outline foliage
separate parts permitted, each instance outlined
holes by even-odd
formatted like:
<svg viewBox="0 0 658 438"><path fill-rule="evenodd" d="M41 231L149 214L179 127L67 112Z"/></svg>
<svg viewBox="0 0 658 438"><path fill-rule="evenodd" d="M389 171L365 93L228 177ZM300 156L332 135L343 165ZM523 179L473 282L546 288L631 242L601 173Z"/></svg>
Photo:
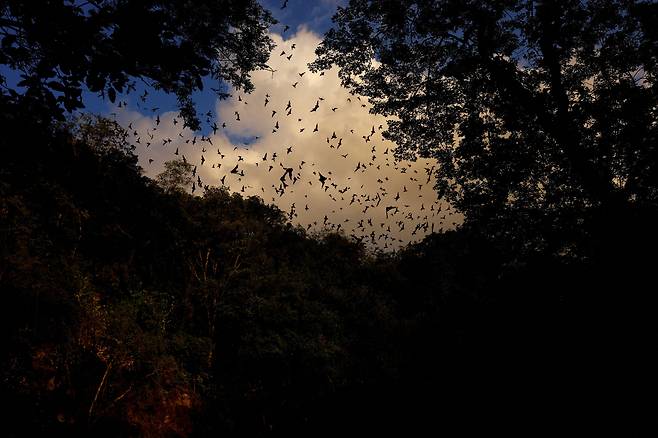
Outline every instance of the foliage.
<svg viewBox="0 0 658 438"><path fill-rule="evenodd" d="M1 316L3 338L2 379L11 421L5 424L10 436L49 433L104 436L161 436L256 435L275 431L293 434L323 430L341 432L355 424L382 431L416 420L422 424L422 396L409 388L442 388L432 405L448 407L467 381L470 360L480 360L469 348L499 348L518 341L502 328L492 330L491 320L514 310L504 310L518 287L499 286L500 254L483 239L462 232L437 235L398 254L369 254L362 245L337 234L311 236L287 223L285 214L257 198L247 198L213 187L200 196L165 189L142 175L132 150L119 147L123 135L109 121L84 119L72 132L64 125L55 132L26 118L15 120L8 111L1 145L6 153L0 169L0 286L5 300ZM553 312L554 296L539 293L537 301ZM541 320L539 312L525 326L530 334ZM17 138L30 148L11 148Z"/></svg>
<svg viewBox="0 0 658 438"><path fill-rule="evenodd" d="M102 0L81 2L64 0L41 2L5 0L0 3L2 41L0 45L0 63L19 73L20 78L15 87L4 74L0 78L5 98L26 100L55 114L62 108L69 112L83 107L82 93L85 89L106 96L113 103L118 94L135 90L135 81L141 80L167 93L175 94L185 121L193 130L200 127L192 99L193 92L203 89L203 79L209 77L221 83L226 82L250 92L253 87L248 74L255 69L265 67L272 47L267 31L273 19L255 0L241 1L127 1Z"/></svg>
<svg viewBox="0 0 658 438"><path fill-rule="evenodd" d="M116 151L125 156L129 157L136 147L128 142L128 133L120 126L118 122L96 115L91 115L85 113L67 123L66 127L77 140L88 145L99 154L109 151Z"/></svg>
<svg viewBox="0 0 658 438"><path fill-rule="evenodd" d="M607 216L621 209L655 207L658 200L658 159L655 146L658 132L655 51L657 34L649 23L658 11L656 3L617 1L434 1L394 0L385 2L353 0L334 17L335 24L317 50L318 58L311 66L316 70L339 65L342 83L373 102L372 111L390 117L387 137L397 143L396 155L401 158L430 157L438 159L437 192L464 212L468 219L490 227L490 235L503 235L531 248L565 254L584 237L580 231L593 225L592 215Z"/></svg>
<svg viewBox="0 0 658 438"><path fill-rule="evenodd" d="M245 199L222 189L208 189L202 198L163 188L142 176L131 149L120 148L123 132L114 130L110 121L84 119L71 133L66 125L55 133L30 126L29 119L21 119L22 126L7 126L2 147L8 152L0 170L1 288L7 300L2 316L5 351L2 362L4 390L13 400L11 431L32 434L51 432L100 435L181 436L212 431L260 433L272 427L298 427L302 416L312 415L308 403L375 376L386 344L384 336L393 317L389 301L370 290L361 275L368 269L363 247L334 234L315 241L287 223L284 213L256 198ZM31 134L22 138L31 148L7 148L24 129ZM370 335L377 345L362 341L355 333ZM26 181L22 176L28 168L33 177Z"/></svg>
<svg viewBox="0 0 658 438"><path fill-rule="evenodd" d="M180 159L178 160L171 160L164 163L165 170L156 177L157 182L166 192L181 192L192 183L194 179L192 174L193 172L193 166L189 163Z"/></svg>

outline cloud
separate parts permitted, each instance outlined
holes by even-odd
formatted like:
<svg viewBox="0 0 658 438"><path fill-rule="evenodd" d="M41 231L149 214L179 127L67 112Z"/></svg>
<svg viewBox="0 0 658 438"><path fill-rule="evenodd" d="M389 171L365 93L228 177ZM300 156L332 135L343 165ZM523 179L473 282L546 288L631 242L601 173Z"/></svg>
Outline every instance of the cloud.
<svg viewBox="0 0 658 438"><path fill-rule="evenodd" d="M436 165L432 160L419 160L415 162L396 162L393 156L394 144L383 139L381 133L386 127L385 118L368 113L369 106L365 99L351 95L341 85L335 69L322 75L309 72L306 65L314 59L314 52L321 39L318 35L303 27L287 40L276 34L271 35L277 45L269 62L273 72L261 71L252 74L256 90L248 96L234 90L232 99L216 102L218 131L206 138L182 128L182 122L172 112L155 116L144 116L124 109L118 118L135 136L140 163L151 178L163 170L163 162L175 158L175 150L196 165L203 184L219 185L222 176L229 190L262 197L266 203L272 203L288 214L292 222L316 230L327 228L365 237L381 247L392 248L422 238L428 231L454 228L453 222L461 223L461 217L445 211L450 207L436 198L433 178L428 179L428 171ZM286 168L292 168L292 180L289 174L284 177L286 191L279 191ZM244 176L229 173L236 164ZM323 188L319 175L327 178Z"/></svg>

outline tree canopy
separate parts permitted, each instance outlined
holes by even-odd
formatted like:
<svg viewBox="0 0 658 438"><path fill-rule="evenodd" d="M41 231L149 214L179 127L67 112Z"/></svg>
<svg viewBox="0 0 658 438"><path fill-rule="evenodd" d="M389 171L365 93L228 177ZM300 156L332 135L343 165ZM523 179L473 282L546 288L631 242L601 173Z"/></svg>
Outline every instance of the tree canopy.
<svg viewBox="0 0 658 438"><path fill-rule="evenodd" d="M194 179L192 174L193 170L193 166L181 159L179 160L171 160L164 163L165 170L156 177L156 180L163 189L168 192L182 192L186 190L188 186L192 183Z"/></svg>
<svg viewBox="0 0 658 438"><path fill-rule="evenodd" d="M0 4L0 35L0 63L18 72L21 80L15 86L7 81L5 75L0 76L4 96L12 99L27 98L46 108L71 111L83 107L82 92L85 88L115 101L117 94L134 90L136 81L142 81L162 91L176 95L183 116L191 129L198 129L199 123L192 99L192 92L203 89L203 78L208 77L250 91L253 87L248 74L255 69L265 67L272 44L267 32L274 19L254 0L234 0L148 1L109 0L87 1L55 0L42 2L3 0ZM225 95L218 84L217 91L220 97Z"/></svg>
<svg viewBox="0 0 658 438"><path fill-rule="evenodd" d="M436 379L432 364L446 370L460 367L459 357L449 355L453 336L466 322L456 317L444 333L451 341L435 351L425 344L437 331L430 322L441 298L416 274L426 268L421 253L439 250L436 242L408 252L408 264L388 255L374 257L363 246L337 233L311 236L289 224L284 213L254 197L248 199L219 188L209 188L197 197L176 189L176 178L189 176L189 163L172 162L172 187L143 177L133 150L119 147L125 134L109 120L84 117L75 130L63 124L55 134L27 118L16 120L2 112L0 126L7 135L0 138L0 146L8 152L0 165L0 285L5 301L0 318L3 346L0 368L10 436L45 434L113 436L258 436L274 430L286 434L350 428L352 420L371 431L399 421L394 417L381 421L382 408L393 412L404 381L414 382L417 363L409 357L426 357L419 371L425 379ZM439 269L463 259L457 244L432 266ZM446 288L459 287L462 274L445 276ZM411 279L418 290L410 294L402 285ZM30 148L11 148L18 138ZM442 398L448 405L449 398L444 385ZM452 234L445 242L462 240Z"/></svg>
<svg viewBox="0 0 658 438"><path fill-rule="evenodd" d="M386 135L397 144L396 155L403 158L432 157L439 160L437 190L470 218L493 224L493 228L519 234L521 223L532 224L545 235L552 230L563 240L554 250L563 251L570 236L566 229L577 230L593 209L616 210L632 205L655 205L658 200L657 110L658 104L655 21L658 5L652 2L616 0L584 1L434 1L400 0L380 1L353 0L336 14L334 28L327 33L311 68L316 70L338 65L342 82L356 93L370 97L374 112L391 117Z"/></svg>

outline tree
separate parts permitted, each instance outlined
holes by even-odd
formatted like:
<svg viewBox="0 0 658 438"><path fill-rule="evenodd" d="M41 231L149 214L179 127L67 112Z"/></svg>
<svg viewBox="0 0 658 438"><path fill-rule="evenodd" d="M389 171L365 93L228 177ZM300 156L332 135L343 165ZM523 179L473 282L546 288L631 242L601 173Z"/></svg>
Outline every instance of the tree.
<svg viewBox="0 0 658 438"><path fill-rule="evenodd" d="M203 89L203 78L208 76L220 82L228 82L247 91L253 88L249 75L252 70L265 67L272 45L266 29L275 21L255 0L242 1L228 0L219 1L195 0L185 2L148 0L139 2L106 0L89 1L61 0L38 2L15 0L1 0L0 5L0 64L20 73L20 81L12 87L4 72L0 76L4 98L23 100L27 99L61 115L61 106L69 112L83 107L82 92L85 87L115 101L117 94L135 89L135 81L140 80L165 92L176 94L184 120L193 130L200 127L191 96L194 91ZM26 88L23 95L17 91L20 86ZM218 91L221 98L227 95Z"/></svg>
<svg viewBox="0 0 658 438"><path fill-rule="evenodd" d="M353 0L334 17L335 26L326 35L311 66L315 71L337 65L342 83L356 93L370 97L373 112L391 117L386 136L398 144L397 157L412 159L418 156L438 159L437 192L464 212L469 220L490 226L491 233L521 235L520 241L560 254L580 238L584 222L593 215L606 216L631 207L655 206L658 200L657 101L656 29L650 24L658 12L658 5L652 2L616 0L582 1L459 1L395 0L385 1Z"/></svg>
<svg viewBox="0 0 658 438"><path fill-rule="evenodd" d="M164 163L165 170L156 177L156 180L159 186L163 188L167 192L181 192L193 182L193 166L188 162L181 160L171 160Z"/></svg>
<svg viewBox="0 0 658 438"><path fill-rule="evenodd" d="M133 154L135 146L128 142L128 132L114 120L95 115L87 114L83 114L79 117L69 122L67 128L78 141L87 145L100 154L104 152L115 151L128 155Z"/></svg>

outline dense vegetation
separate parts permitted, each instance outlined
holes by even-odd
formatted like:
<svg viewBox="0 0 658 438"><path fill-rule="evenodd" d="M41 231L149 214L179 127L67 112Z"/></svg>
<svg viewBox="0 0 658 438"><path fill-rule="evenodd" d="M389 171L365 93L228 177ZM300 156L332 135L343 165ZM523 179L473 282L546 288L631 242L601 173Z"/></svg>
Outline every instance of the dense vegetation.
<svg viewBox="0 0 658 438"><path fill-rule="evenodd" d="M59 431L113 435L133 433L149 436L220 430L258 431L289 422L297 427L304 416L318 415L307 403L319 403L337 392L396 378L400 365L400 330L415 330L416 314L433 308L418 308L440 298L429 295L416 302L411 298L400 315L389 283L402 281L403 272L390 271L396 260L373 259L360 246L334 234L313 239L286 223L284 214L254 198L245 199L214 188L195 198L182 191L163 190L141 175L129 146L121 141L120 130L103 130L111 122L89 122L75 133L63 128L53 131L23 122L20 116L3 120L8 137L4 137L1 197L2 252L3 330L7 354L3 359L3 380L8 386L13 431L31 434ZM104 141L82 142L90 128L113 136ZM31 147L11 147L18 141Z"/></svg>
<svg viewBox="0 0 658 438"><path fill-rule="evenodd" d="M567 263L548 256L523 261L479 235L472 227L431 237L396 254L373 254L341 235L310 236L288 224L283 213L257 200L213 188L196 198L180 190L166 190L142 175L132 151L113 122L86 118L81 128L40 126L15 107L3 113L2 164L0 175L0 286L4 301L1 315L3 339L2 378L10 436L56 434L108 436L203 436L220 432L244 434L345 429L348 424L368 430L427 426L438 414L444 426L472 412L494 412L498 391L521 398L561 394L575 380L587 391L594 390L597 373L586 368L600 347L612 348L621 340L631 352L632 341L607 336L629 332L623 304L642 292L626 274L633 268L642 276L648 264L628 250L609 263ZM598 314L619 286L617 322ZM545 416L545 403L526 406L513 401L514 414ZM574 362L566 368L559 364L567 357ZM561 408L568 412L569 399L563 398ZM497 421L512 420L504 414Z"/></svg>

